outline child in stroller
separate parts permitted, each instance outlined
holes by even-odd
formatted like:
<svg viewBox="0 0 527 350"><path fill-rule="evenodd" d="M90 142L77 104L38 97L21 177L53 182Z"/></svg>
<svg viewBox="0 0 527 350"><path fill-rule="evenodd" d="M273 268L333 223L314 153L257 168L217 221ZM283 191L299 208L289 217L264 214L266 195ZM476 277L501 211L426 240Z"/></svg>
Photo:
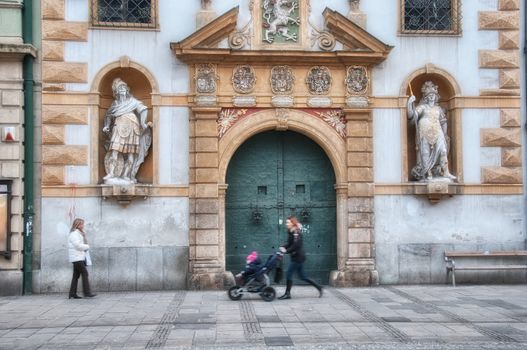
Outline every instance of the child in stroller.
<svg viewBox="0 0 527 350"><path fill-rule="evenodd" d="M263 300L268 301L275 300L276 294L275 288L271 287L271 282L268 274L275 270L283 258L283 252L278 251L268 257L265 263L261 267L260 264L261 261L258 257L257 252L253 251L246 259L247 264L245 270L236 275L236 285L232 287L228 290L228 295L231 300L240 300L245 293L259 293Z"/></svg>

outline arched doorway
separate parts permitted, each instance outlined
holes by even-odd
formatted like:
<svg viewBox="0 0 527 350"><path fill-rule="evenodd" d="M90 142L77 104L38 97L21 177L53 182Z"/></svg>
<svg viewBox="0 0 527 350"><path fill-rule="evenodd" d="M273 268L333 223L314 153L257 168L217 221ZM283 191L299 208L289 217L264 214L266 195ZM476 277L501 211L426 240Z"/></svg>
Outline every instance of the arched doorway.
<svg viewBox="0 0 527 350"><path fill-rule="evenodd" d="M320 146L304 135L294 132L267 131L256 135L249 139L236 151L229 164L226 179L228 186L226 198L226 269L235 273L244 267L246 255L256 249L264 259L286 241L285 221L288 215L296 215L304 226L304 240L308 257L305 267L309 276L321 283L327 284L330 271L337 268L337 238L335 180L334 170L329 159Z"/></svg>

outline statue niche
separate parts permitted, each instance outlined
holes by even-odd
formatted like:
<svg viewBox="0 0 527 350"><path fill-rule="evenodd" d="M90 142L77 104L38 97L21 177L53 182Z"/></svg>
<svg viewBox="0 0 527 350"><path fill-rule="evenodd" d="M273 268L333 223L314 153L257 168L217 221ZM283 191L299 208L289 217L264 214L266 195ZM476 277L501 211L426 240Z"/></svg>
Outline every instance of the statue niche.
<svg viewBox="0 0 527 350"><path fill-rule="evenodd" d="M439 105L439 99L438 86L431 81L426 81L421 88L422 98L417 106L413 105L416 99L412 92L407 102L407 116L411 124L415 126L415 135L416 163L411 172L412 178L418 181L425 182L440 181L451 182L457 178L449 172L448 156L450 145L450 139L448 135L448 129L446 113L444 109Z"/></svg>
<svg viewBox="0 0 527 350"><path fill-rule="evenodd" d="M139 168L148 154L152 139L151 128L151 123L147 123L147 119L148 109L143 103L133 97L127 84L119 78L115 78L112 84L112 88L114 100L110 107L107 111L105 117L104 126L102 131L109 136L105 144L106 154L104 163L106 174L103 179L105 184L117 184L122 185L136 183L136 176Z"/></svg>
<svg viewBox="0 0 527 350"><path fill-rule="evenodd" d="M140 70L130 67L118 67L107 72L98 85L98 90L100 95L98 132L98 171L100 183L118 188L128 186L153 183L153 159L151 146L152 142L152 107L151 103L152 85L150 81Z"/></svg>

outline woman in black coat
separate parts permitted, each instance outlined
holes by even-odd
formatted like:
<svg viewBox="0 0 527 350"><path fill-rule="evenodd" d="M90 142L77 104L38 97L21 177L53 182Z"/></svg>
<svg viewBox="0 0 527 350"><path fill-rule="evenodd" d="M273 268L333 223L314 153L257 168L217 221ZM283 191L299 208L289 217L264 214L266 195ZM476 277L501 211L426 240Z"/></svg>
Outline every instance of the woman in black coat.
<svg viewBox="0 0 527 350"><path fill-rule="evenodd" d="M288 235L288 242L279 249L284 253L288 253L291 257L291 261L286 274L286 292L278 299L290 299L291 297L290 293L293 283L292 279L295 272L296 272L300 279L315 287L319 293L319 297L322 297L323 293L322 287L312 280L307 277L304 271L304 263L306 259L306 255L304 249L301 231L302 226L295 216L291 216L286 220L286 224Z"/></svg>

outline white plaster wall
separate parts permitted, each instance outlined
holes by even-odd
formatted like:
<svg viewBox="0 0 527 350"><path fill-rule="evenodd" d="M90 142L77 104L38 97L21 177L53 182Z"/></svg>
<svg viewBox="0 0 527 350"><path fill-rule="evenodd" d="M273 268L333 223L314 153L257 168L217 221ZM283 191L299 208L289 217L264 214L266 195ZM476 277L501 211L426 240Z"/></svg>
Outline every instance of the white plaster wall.
<svg viewBox="0 0 527 350"><path fill-rule="evenodd" d="M481 183L481 166L500 166L501 162L501 149L498 147L481 147L481 128L500 128L500 111L496 109L483 110L469 109L462 110L462 130L463 158L463 163L464 183Z"/></svg>
<svg viewBox="0 0 527 350"><path fill-rule="evenodd" d="M180 246L188 246L188 198L159 198L151 197L145 200L139 199L134 200L127 206L120 205L114 201L97 198L44 198L42 206L42 246L43 256L59 247L66 247L66 243L63 239L68 232L70 223L70 212L86 220L86 230L92 247L147 247L171 245ZM152 215L153 211L157 215Z"/></svg>
<svg viewBox="0 0 527 350"><path fill-rule="evenodd" d="M461 37L405 36L397 36L400 7L399 1L371 0L361 2L361 10L368 14L367 30L383 42L394 47L385 62L374 69L373 80L373 94L380 96L397 96L403 82L408 75L428 63L432 63L453 75L460 86L462 95L479 95L480 88L497 88L499 83L496 69L488 72L479 69L478 58L478 49L496 49L498 44L498 31L478 31L478 11L491 10L497 10L497 0L463 1L462 8L462 25L463 33Z"/></svg>
<svg viewBox="0 0 527 350"><path fill-rule="evenodd" d="M393 196L375 196L375 234L377 265L381 283L443 283L445 276L445 266L442 255L445 250L475 250L526 249L526 236L524 229L523 196L456 196L444 199L436 204L431 204L425 197L403 196L391 195Z"/></svg>
<svg viewBox="0 0 527 350"><path fill-rule="evenodd" d="M401 135L401 122L400 111L395 109L391 110L387 109L378 109L373 111L374 149L374 181L377 183L399 183L402 181L401 176L402 172Z"/></svg>
<svg viewBox="0 0 527 350"><path fill-rule="evenodd" d="M67 290L71 276L71 265L68 261L67 238L72 217L80 217L86 220L85 228L93 262L93 275L92 280L96 290L162 289L178 280L178 288L184 288L188 261L188 211L188 198L151 198L145 200L137 199L125 207L113 201L96 198L43 198L42 203L41 282L41 292L62 291ZM129 263L115 264L122 259L129 259ZM157 285L149 286L152 278ZM171 261L180 261L176 266Z"/></svg>
<svg viewBox="0 0 527 350"><path fill-rule="evenodd" d="M189 112L188 108L174 108L165 107L160 108L159 127L159 141L161 146L159 152L159 183L165 185L171 184L182 185L188 185L188 170L189 164L188 157L189 147L188 128Z"/></svg>

